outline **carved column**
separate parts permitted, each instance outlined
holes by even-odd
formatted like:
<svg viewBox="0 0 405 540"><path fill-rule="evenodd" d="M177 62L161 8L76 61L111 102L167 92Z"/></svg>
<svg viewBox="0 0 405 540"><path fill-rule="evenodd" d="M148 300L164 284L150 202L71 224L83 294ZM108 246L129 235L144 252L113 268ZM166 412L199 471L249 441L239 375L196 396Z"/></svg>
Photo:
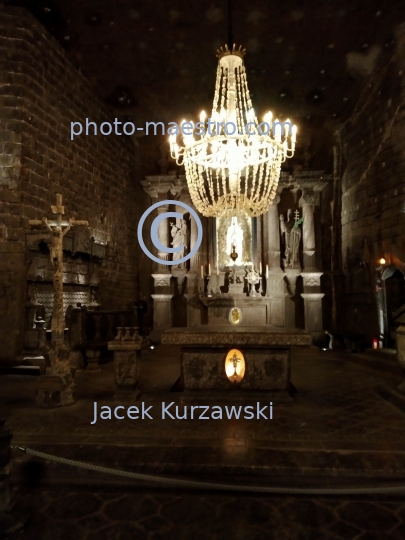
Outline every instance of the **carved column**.
<svg viewBox="0 0 405 540"><path fill-rule="evenodd" d="M158 232L158 236L159 240L163 246L169 247L169 237L168 224L166 218L159 223ZM157 211L157 215L159 216L168 212L169 208L168 204L158 207ZM157 250L157 257L162 260L169 260L169 255L168 253ZM167 273L168 266L163 264L158 263L158 268L166 273ZM163 196L159 196L158 200L161 200L168 197L165 193Z"/></svg>
<svg viewBox="0 0 405 540"><path fill-rule="evenodd" d="M305 272L310 271L315 271L317 270L315 246L315 233L314 216L315 206L319 204L319 193L311 190L303 190L303 193L299 201L299 205L302 209L303 225L302 223L303 239L303 267Z"/></svg>
<svg viewBox="0 0 405 540"><path fill-rule="evenodd" d="M199 250L190 260L190 270L186 273L187 281L187 290L185 295L187 299L187 327L195 327L201 325L201 317L202 305L199 299L199 286L201 262L202 258ZM198 234L197 225L194 219L191 219L190 236L190 250L192 250L196 243ZM192 206L190 200L190 206Z"/></svg>
<svg viewBox="0 0 405 540"><path fill-rule="evenodd" d="M154 321L153 325L154 337L159 342L161 332L172 327L172 318L171 301L173 296L171 293L171 272L168 265L157 263L158 272L152 274L154 281L154 290L155 294L151 294L154 301ZM169 233L167 219L163 219L159 225L158 232L159 241L165 246L170 247ZM168 212L169 208L167 204L157 208L158 215ZM164 252L157 251L157 258L164 260L168 260L169 254ZM168 199L167 192L163 194L159 192L159 200Z"/></svg>
<svg viewBox="0 0 405 540"><path fill-rule="evenodd" d="M277 195L274 200L272 205L269 209L268 214L268 268L269 266L268 276L266 276L266 295L269 299L268 308L268 324L278 327L285 327L285 305L286 297L285 293L284 274L281 269L280 264L280 227L278 207L281 196Z"/></svg>
<svg viewBox="0 0 405 540"><path fill-rule="evenodd" d="M165 330L172 327L172 319L171 302L172 298L170 282L171 278L171 272L169 266L159 263L153 262L154 273L152 275L154 282L154 294L151 295L154 301L153 328L152 339L159 343L161 334ZM145 180L141 182L146 193L151 196L154 204L158 200L170 200L174 197L168 193L174 190L176 193L177 179L173 176L148 176ZM167 220L165 219L159 224L158 233L159 241L165 246L170 247L169 229ZM156 250L156 256L162 260L167 260L170 254L162 252ZM168 211L168 205L162 205L157 210L157 215L160 215ZM144 235L149 234L145 226Z"/></svg>
<svg viewBox="0 0 405 540"><path fill-rule="evenodd" d="M277 195L268 211L268 261L269 271L273 272L275 271L281 273L280 260L280 227L278 207L280 200L280 196Z"/></svg>
<svg viewBox="0 0 405 540"><path fill-rule="evenodd" d="M314 341L321 338L323 333L322 306L322 299L324 295L321 291L321 280L322 272L317 271L316 258L316 245L314 215L315 206L319 204L319 193L312 190L304 190L299 203L302 209L303 225L303 271L301 275L303 279L303 292L301 295L304 300L305 320L305 328L313 337Z"/></svg>
<svg viewBox="0 0 405 540"><path fill-rule="evenodd" d="M205 265L206 254L204 250L204 244L202 244L197 252L193 255L189 261L189 270L183 269L173 269L172 273L176 278L179 286L179 290L183 290L184 277L187 277L186 286L184 290L184 295L187 300L187 327L193 327L201 325L201 312L203 307L199 299L199 289L201 266L203 263ZM180 176L178 182L181 187L181 195L180 200L192 208L200 218L201 221L204 225L204 219L197 211L194 206L187 188L187 182L185 176ZM190 251L194 248L198 237L198 228L195 220L191 215L189 232L190 236ZM187 211L182 207L178 207L176 210L184 214Z"/></svg>

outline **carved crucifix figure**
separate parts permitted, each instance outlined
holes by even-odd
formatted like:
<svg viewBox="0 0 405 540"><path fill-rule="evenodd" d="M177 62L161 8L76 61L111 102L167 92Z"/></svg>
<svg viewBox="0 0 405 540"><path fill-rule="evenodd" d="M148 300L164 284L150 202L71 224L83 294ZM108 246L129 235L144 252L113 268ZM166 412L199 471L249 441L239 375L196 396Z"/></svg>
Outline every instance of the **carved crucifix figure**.
<svg viewBox="0 0 405 540"><path fill-rule="evenodd" d="M234 353L232 358L232 362L234 370L234 372L233 376L236 377L238 376L237 371L238 363L240 363L240 361L236 353Z"/></svg>
<svg viewBox="0 0 405 540"><path fill-rule="evenodd" d="M64 211L64 207L62 204L62 194L56 194L56 205L51 206L52 213L56 215L56 219L50 221L45 217L40 220L30 220L29 225L34 226L45 225L52 234L52 244L50 250L50 259L54 266L54 294L52 324L51 328L52 332L52 344L56 349L63 345L65 324L63 304L63 238L73 225L78 225L89 226L88 221L83 220L79 221L74 218L70 218L69 220L63 219Z"/></svg>

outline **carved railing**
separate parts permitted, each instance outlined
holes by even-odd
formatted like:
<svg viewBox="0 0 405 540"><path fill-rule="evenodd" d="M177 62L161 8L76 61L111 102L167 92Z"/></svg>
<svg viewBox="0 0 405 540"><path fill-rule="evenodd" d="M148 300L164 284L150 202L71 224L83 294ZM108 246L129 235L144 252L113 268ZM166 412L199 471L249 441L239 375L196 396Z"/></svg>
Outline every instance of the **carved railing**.
<svg viewBox="0 0 405 540"><path fill-rule="evenodd" d="M86 355L89 366L97 363L103 349L106 353L108 349L108 342L114 339L117 334L117 328L126 327L133 327L135 323L135 315L133 310L104 310L90 311L84 307L71 309L68 338L71 349L77 351L81 351Z"/></svg>

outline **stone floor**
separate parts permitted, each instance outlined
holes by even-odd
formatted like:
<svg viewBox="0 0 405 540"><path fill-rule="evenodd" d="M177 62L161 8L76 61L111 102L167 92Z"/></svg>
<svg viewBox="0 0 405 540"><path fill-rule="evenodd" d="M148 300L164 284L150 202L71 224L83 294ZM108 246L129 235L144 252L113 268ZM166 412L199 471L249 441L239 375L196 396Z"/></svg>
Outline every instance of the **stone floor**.
<svg viewBox="0 0 405 540"><path fill-rule="evenodd" d="M190 493L156 490L144 490L128 493L119 491L50 490L31 491L26 489L16 493L20 510L31 514L21 540L159 540L296 540L402 540L405 536L405 504L403 500L388 499L306 498L222 494L214 493Z"/></svg>
<svg viewBox="0 0 405 540"><path fill-rule="evenodd" d="M326 487L332 485L357 486L405 483L405 414L382 399L374 389L379 385L394 387L401 381L397 376L377 372L351 363L346 356L330 351L305 353L295 350L292 359L292 380L298 392L292 400L274 400L272 420L160 420L139 421L123 420L100 421L92 426L93 404L115 406L112 364L103 365L98 373L78 372L76 378L79 401L71 407L53 410L39 409L34 406L35 377L1 376L4 415L14 435L12 442L57 455L127 470L252 484ZM405 537L405 504L402 497L288 497L196 491L171 490L126 482L120 484L99 474L54 465L13 451L13 477L17 506L32 513L22 538L61 539L172 539L319 539L401 539ZM168 391L179 376L178 348L161 346L153 353L144 355L140 400L158 407L161 402L180 401L182 393Z"/></svg>

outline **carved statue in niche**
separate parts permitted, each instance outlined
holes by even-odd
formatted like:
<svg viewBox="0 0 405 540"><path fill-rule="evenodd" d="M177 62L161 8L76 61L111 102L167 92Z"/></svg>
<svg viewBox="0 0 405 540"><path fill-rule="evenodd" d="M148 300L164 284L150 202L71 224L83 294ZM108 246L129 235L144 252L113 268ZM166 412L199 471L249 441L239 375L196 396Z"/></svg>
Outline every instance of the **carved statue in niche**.
<svg viewBox="0 0 405 540"><path fill-rule="evenodd" d="M250 263L252 259L251 252L251 222L249 217L243 214L233 217L219 218L217 221L217 238L218 264L223 267L233 264L230 258L230 254L232 251L232 246L228 243L232 240L233 232L233 227L240 236L242 236L241 242L235 247L238 254L237 264L241 264ZM236 224L234 228L235 221Z"/></svg>
<svg viewBox="0 0 405 540"><path fill-rule="evenodd" d="M185 219L176 218L176 224L171 223L171 235L174 240L170 243L174 248L181 247L183 249L176 253L173 253L173 261L178 260L182 258L187 254L188 238L188 234L187 223ZM173 267L184 267L186 263L181 263L177 265L173 265Z"/></svg>
<svg viewBox="0 0 405 540"><path fill-rule="evenodd" d="M301 230L299 226L302 223L303 219L299 217L299 212L296 210L293 218L291 209L288 209L287 214L287 219L285 222L283 214L280 215L280 225L281 233L284 234L285 242L285 252L284 265L285 267L296 268L299 266L299 250L301 235Z"/></svg>

